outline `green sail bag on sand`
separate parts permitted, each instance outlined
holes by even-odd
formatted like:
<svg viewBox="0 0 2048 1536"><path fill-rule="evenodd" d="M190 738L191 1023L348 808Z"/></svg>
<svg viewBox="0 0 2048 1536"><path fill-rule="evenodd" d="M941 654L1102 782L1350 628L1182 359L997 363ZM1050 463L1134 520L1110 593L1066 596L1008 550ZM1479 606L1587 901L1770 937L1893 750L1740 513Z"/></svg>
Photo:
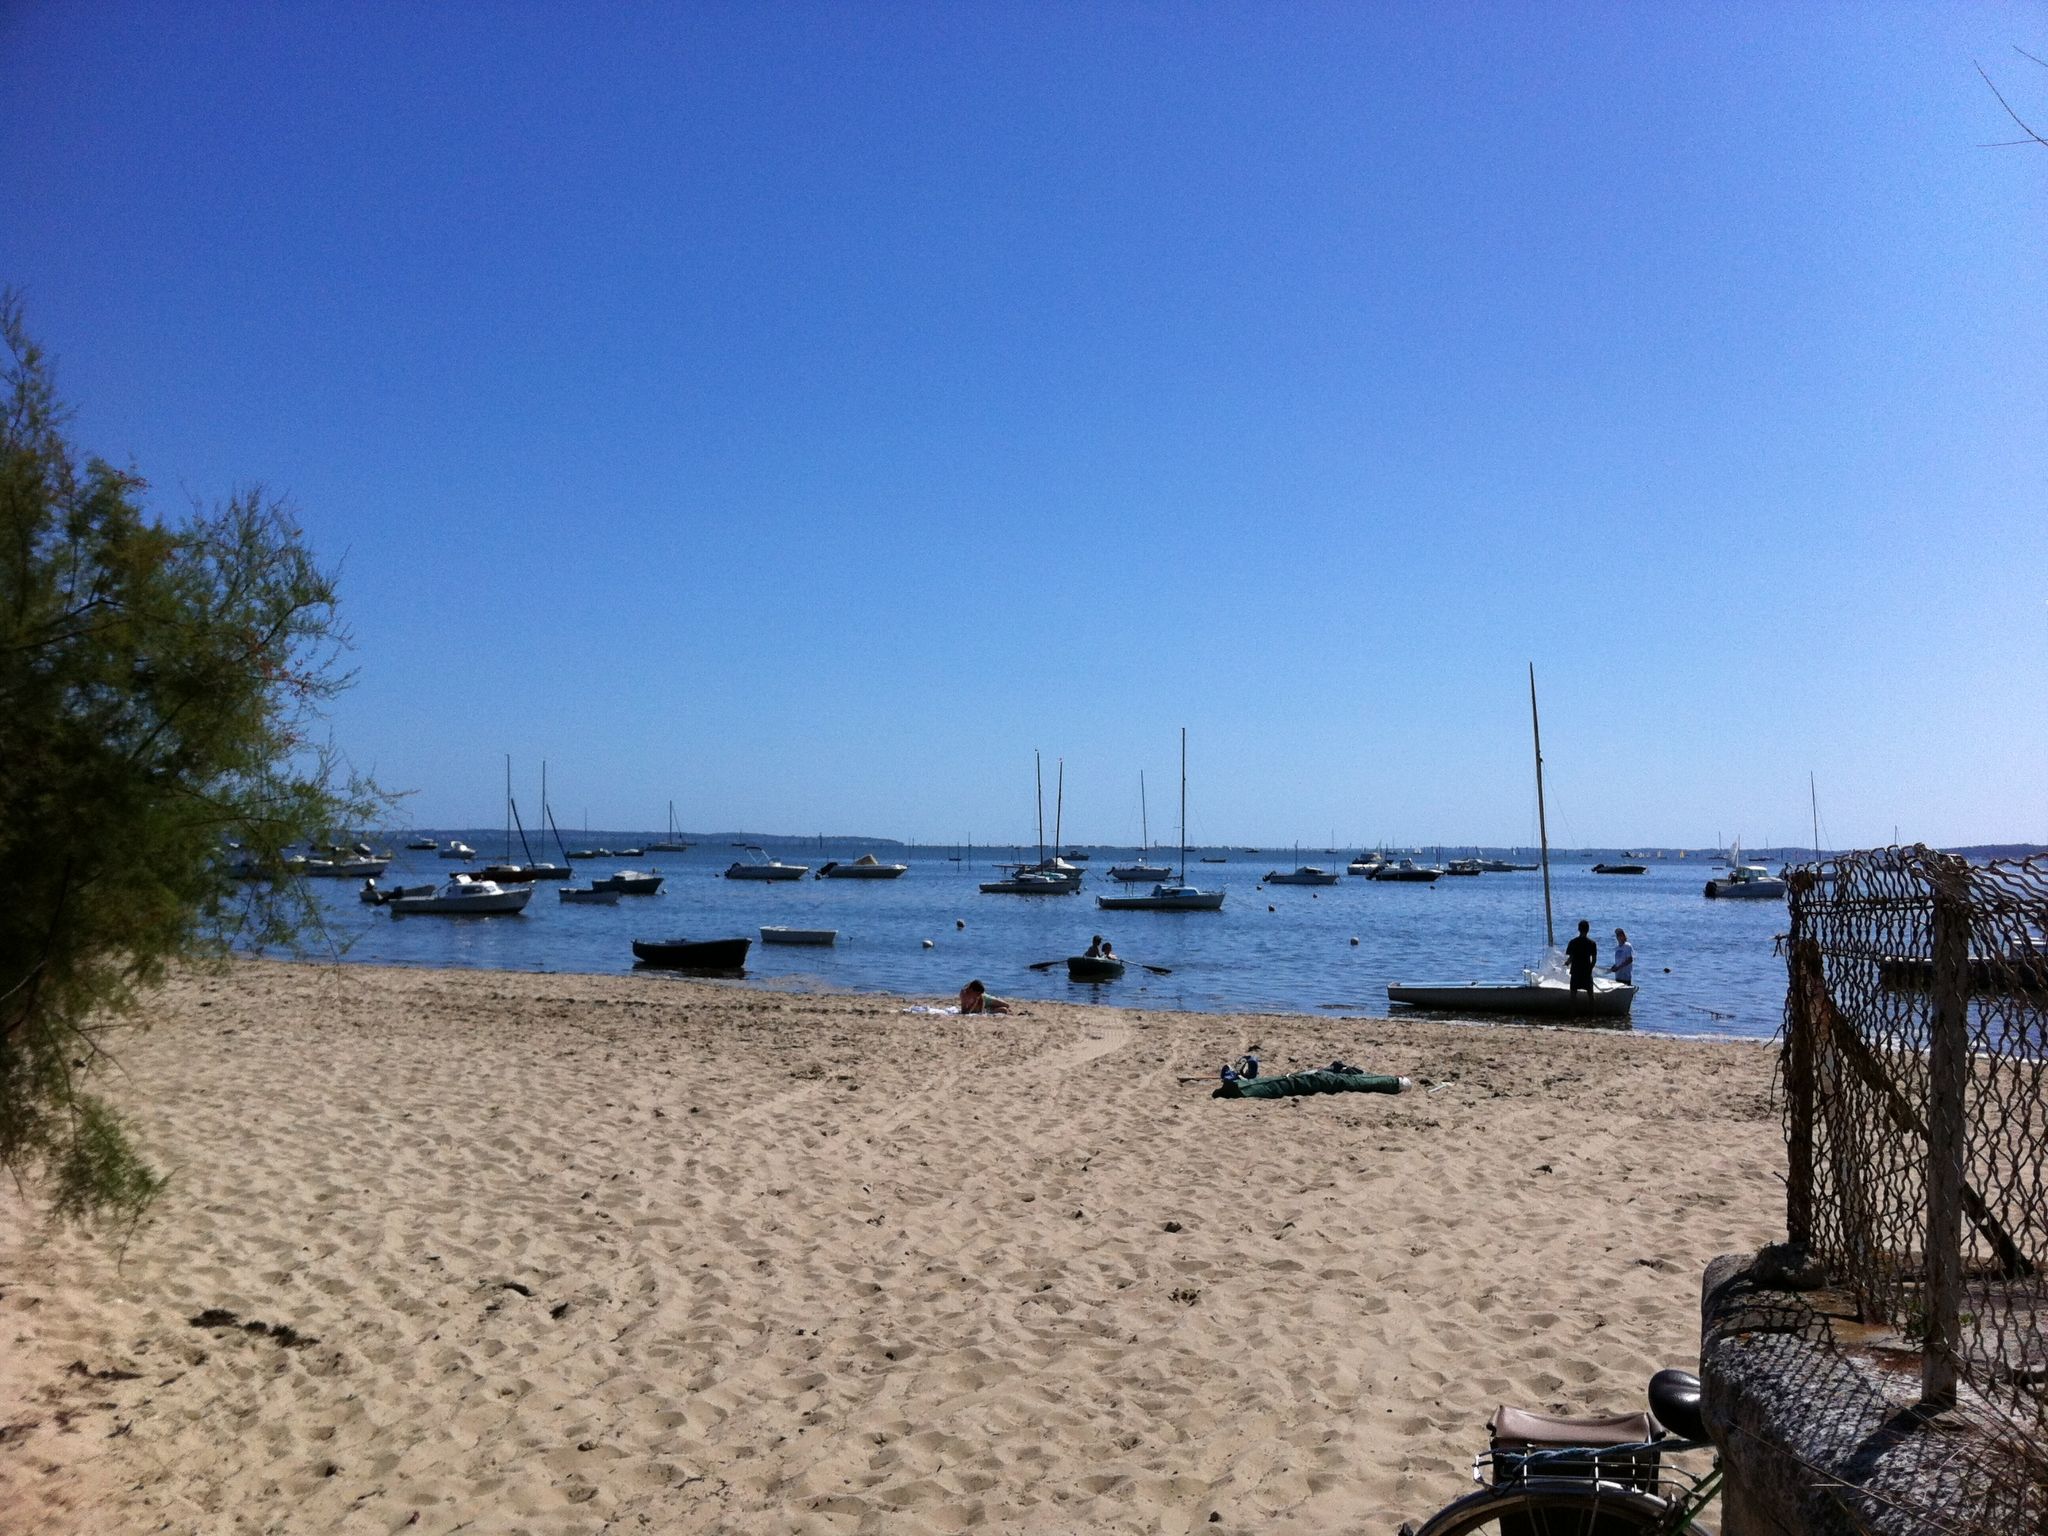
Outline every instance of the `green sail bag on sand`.
<svg viewBox="0 0 2048 1536"><path fill-rule="evenodd" d="M1348 1092L1400 1093L1405 1080L1396 1076L1316 1070L1281 1076L1223 1082L1212 1094L1212 1098L1254 1098L1265 1099Z"/></svg>

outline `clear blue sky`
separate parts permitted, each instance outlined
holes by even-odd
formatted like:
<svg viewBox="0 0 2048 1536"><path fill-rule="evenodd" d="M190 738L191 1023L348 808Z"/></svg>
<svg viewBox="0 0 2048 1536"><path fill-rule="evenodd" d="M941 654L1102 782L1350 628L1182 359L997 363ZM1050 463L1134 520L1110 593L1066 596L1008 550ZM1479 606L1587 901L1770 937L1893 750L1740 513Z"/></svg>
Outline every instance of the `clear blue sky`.
<svg viewBox="0 0 2048 1536"><path fill-rule="evenodd" d="M1177 727L1191 728L1193 836L1235 842L1529 842L1533 832L1524 665L1539 670L1555 839L1612 845L1804 838L1811 769L1828 841L2048 839L2048 149L1983 147L2016 136L1972 61L2048 125L2048 23L2040 7L1369 5L132 5L15 3L0 9L0 282L20 288L89 449L144 472L166 514L257 480L290 495L316 549L339 561L359 680L331 722L353 760L406 789L418 825L495 823L506 751L528 804L544 756L562 820L658 827L672 797L686 826L995 841L1030 835L1031 749L1067 760L1069 840L1136 840L1138 770L1170 838Z"/></svg>

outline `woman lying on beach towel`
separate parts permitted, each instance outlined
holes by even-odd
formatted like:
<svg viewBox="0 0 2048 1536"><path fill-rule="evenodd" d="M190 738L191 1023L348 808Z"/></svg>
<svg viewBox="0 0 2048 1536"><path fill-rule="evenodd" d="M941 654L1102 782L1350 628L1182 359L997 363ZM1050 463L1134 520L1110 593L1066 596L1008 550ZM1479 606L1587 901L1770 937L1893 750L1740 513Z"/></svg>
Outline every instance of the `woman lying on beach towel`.
<svg viewBox="0 0 2048 1536"><path fill-rule="evenodd" d="M966 984L959 994L959 1010L962 1015L979 1014L1007 1014L1011 1009L1007 1002L988 994L982 981L975 979Z"/></svg>

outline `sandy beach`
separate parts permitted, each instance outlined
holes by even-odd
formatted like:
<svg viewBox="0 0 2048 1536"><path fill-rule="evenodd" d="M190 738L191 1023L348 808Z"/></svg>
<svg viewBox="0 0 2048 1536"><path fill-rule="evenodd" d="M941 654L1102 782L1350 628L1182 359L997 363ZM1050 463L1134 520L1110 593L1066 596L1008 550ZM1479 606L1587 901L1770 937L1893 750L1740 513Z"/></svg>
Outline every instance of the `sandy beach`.
<svg viewBox="0 0 2048 1536"><path fill-rule="evenodd" d="M1187 1015L1044 1004L991 1020L906 1014L907 999L773 994L682 980L248 964L174 982L110 1086L172 1186L132 1234L50 1234L10 1190L0 1236L0 1525L54 1532L529 1532L1388 1531L1456 1496L1496 1403L1581 1411L1635 1408L1651 1371L1695 1359L1699 1273L1712 1256L1769 1242L1781 1228L1782 1140L1770 1101L1771 1049L1750 1043L1331 1017ZM1410 1093L1228 1103L1208 1097L1218 1066L1257 1040L1271 1071L1343 1059L1417 1080Z"/></svg>

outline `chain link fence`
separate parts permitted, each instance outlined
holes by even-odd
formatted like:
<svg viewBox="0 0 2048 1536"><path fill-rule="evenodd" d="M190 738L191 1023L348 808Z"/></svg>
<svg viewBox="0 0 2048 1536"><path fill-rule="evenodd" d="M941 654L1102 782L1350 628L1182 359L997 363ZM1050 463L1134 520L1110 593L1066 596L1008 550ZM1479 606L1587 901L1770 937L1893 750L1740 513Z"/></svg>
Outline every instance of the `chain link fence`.
<svg viewBox="0 0 2048 1536"><path fill-rule="evenodd" d="M1891 1327L1921 1349L1923 1404L1935 1410L1963 1405L2004 1461L1986 1463L1986 1485L2010 1482L2012 1530L2034 1529L2048 1486L2048 1184L2048 859L1978 864L1918 846L1860 852L1790 872L1789 988L1782 1065L1788 1145L1788 1235L1853 1296L1864 1321Z"/></svg>

